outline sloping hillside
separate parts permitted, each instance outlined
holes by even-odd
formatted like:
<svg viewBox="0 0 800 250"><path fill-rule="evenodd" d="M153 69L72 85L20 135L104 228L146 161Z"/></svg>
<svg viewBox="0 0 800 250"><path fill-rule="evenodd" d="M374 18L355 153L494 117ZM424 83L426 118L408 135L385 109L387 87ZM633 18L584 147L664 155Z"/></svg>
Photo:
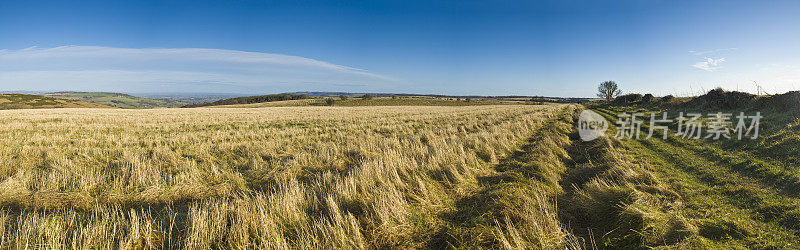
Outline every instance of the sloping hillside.
<svg viewBox="0 0 800 250"><path fill-rule="evenodd" d="M0 110L15 109L51 108L111 108L105 105L85 102L73 100L61 99L51 97L35 95L17 94L0 94Z"/></svg>
<svg viewBox="0 0 800 250"><path fill-rule="evenodd" d="M117 93L91 92L59 92L55 93L45 94L45 96L81 101L100 104L121 108L148 108L171 107L180 107L188 104L188 103L171 100L146 98Z"/></svg>
<svg viewBox="0 0 800 250"><path fill-rule="evenodd" d="M308 99L312 99L313 97L303 94L304 95L286 94L274 94L272 95L264 95L256 96L240 97L220 100L218 101L204 103L194 104L183 106L186 107L196 107L215 106L224 105L247 104L262 103L279 101L296 100Z"/></svg>
<svg viewBox="0 0 800 250"><path fill-rule="evenodd" d="M348 98L344 99L338 98L321 98L275 101L241 104L215 105L202 105L217 108L249 108L272 107L316 106L341 106L345 107L362 106L465 106L488 105L519 104L526 104L526 102L518 101L479 100L465 100L426 98L417 98L401 97L397 98L381 97L379 98L371 98L367 99L361 98Z"/></svg>
<svg viewBox="0 0 800 250"><path fill-rule="evenodd" d="M523 102L488 100L459 100L435 98L372 98L368 99L358 98L351 98L353 99L341 100L335 100L332 106L464 106L487 105L516 104L523 104Z"/></svg>

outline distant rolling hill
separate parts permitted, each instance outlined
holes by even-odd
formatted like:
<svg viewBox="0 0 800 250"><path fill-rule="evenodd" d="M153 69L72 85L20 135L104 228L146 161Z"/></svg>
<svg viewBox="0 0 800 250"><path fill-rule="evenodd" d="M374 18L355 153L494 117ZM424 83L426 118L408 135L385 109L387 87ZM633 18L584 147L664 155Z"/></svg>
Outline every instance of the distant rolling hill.
<svg viewBox="0 0 800 250"><path fill-rule="evenodd" d="M201 103L197 104L186 105L183 107L201 107L210 106L231 105L248 104L263 103L281 101L312 99L313 97L304 94L300 95L290 94L274 94L272 95L264 95L256 96L240 97L225 99L212 102Z"/></svg>
<svg viewBox="0 0 800 250"><path fill-rule="evenodd" d="M473 100L450 98L411 97L410 97L375 97L370 99L356 98L347 98L343 100L339 98L319 98L260 102L256 103L231 104L203 105L212 108L250 108L273 107L317 106L342 106L346 107L359 106L466 106L489 105L522 104L527 104L521 101L480 100Z"/></svg>
<svg viewBox="0 0 800 250"><path fill-rule="evenodd" d="M109 106L105 105L74 100L62 99L38 95L16 94L0 94L0 110L15 109L53 108L112 108Z"/></svg>
<svg viewBox="0 0 800 250"><path fill-rule="evenodd" d="M121 108L168 108L181 107L186 105L189 103L172 100L147 98L118 93L92 92L59 92L46 94L44 96L66 99L75 100L111 106Z"/></svg>

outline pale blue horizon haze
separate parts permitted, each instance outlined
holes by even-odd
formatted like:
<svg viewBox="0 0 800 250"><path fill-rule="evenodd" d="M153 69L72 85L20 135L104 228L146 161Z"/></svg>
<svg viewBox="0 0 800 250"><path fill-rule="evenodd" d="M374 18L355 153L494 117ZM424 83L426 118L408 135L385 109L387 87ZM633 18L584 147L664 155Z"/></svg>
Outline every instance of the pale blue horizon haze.
<svg viewBox="0 0 800 250"><path fill-rule="evenodd" d="M237 1L0 1L0 91L96 91L134 93L224 93L257 94L303 91L371 92L461 95L515 95L569 97L594 97L598 83L614 79L626 93L688 96L717 87L756 93L757 84L770 94L800 89L800 1L334 1Z"/></svg>

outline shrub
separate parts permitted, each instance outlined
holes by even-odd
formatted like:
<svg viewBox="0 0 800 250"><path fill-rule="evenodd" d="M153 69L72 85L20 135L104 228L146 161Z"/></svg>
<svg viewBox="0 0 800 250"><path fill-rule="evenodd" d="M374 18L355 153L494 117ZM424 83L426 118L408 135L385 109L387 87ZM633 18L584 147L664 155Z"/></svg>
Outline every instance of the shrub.
<svg viewBox="0 0 800 250"><path fill-rule="evenodd" d="M333 105L335 102L336 101L332 98L326 98L326 100L325 101L328 106L333 106Z"/></svg>
<svg viewBox="0 0 800 250"><path fill-rule="evenodd" d="M373 96L369 94L366 94L362 96L362 99L365 100L370 100L374 97Z"/></svg>
<svg viewBox="0 0 800 250"><path fill-rule="evenodd" d="M633 93L634 94L628 94L619 96L612 101L616 104L626 104L638 102L642 101L642 95Z"/></svg>
<svg viewBox="0 0 800 250"><path fill-rule="evenodd" d="M647 93L649 94L645 94L642 98L642 102L645 103L649 103L655 100L655 97L651 94Z"/></svg>
<svg viewBox="0 0 800 250"><path fill-rule="evenodd" d="M347 100L349 97L345 95L341 95L339 96L340 100Z"/></svg>
<svg viewBox="0 0 800 250"><path fill-rule="evenodd" d="M727 109L751 107L755 99L755 95L743 92L733 91L726 91L721 88L715 88L704 95L696 97L686 104L695 107L718 108Z"/></svg>
<svg viewBox="0 0 800 250"><path fill-rule="evenodd" d="M759 106L766 108L770 108L780 112L789 112L800 113L800 91L792 91L786 93L763 98L759 99Z"/></svg>

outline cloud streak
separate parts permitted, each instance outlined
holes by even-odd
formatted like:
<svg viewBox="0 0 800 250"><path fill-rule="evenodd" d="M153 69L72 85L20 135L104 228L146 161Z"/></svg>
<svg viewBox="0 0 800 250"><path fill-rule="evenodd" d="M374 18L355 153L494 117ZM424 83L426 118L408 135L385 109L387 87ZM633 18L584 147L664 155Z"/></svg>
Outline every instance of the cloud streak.
<svg viewBox="0 0 800 250"><path fill-rule="evenodd" d="M721 58L717 59L707 57L706 56L705 61L698 62L692 65L693 67L704 70L710 72L712 72L718 70L722 68L719 64L723 62L725 62L725 58Z"/></svg>
<svg viewBox="0 0 800 250"><path fill-rule="evenodd" d="M9 90L68 90L91 91L146 92L224 92L229 93L276 92L306 90L314 91L333 90L357 91L383 88L396 82L393 78L360 69L297 56L230 50L194 48L150 48L140 49L85 46L66 46L51 48L30 48L18 50L0 50L0 87ZM354 89L341 89L349 85Z"/></svg>
<svg viewBox="0 0 800 250"><path fill-rule="evenodd" d="M702 55L716 53L730 51L734 51L739 49L737 48L728 48L724 49L719 49L703 51L695 51L693 50L688 52L695 55Z"/></svg>

